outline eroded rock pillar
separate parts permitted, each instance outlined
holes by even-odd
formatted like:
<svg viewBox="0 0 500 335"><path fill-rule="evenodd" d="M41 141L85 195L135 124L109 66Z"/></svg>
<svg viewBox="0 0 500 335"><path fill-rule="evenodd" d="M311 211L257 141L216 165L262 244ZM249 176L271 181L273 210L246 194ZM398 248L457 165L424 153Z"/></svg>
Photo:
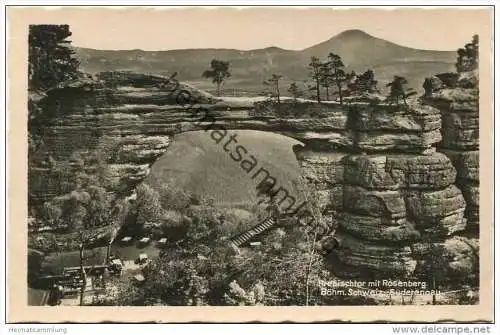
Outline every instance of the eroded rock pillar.
<svg viewBox="0 0 500 335"><path fill-rule="evenodd" d="M435 150L441 140L441 119L439 110L427 105L419 105L410 107L389 105L352 104L343 107L348 117L344 133L347 139L344 146L333 145L329 148L323 145L320 150L315 149L312 141L307 142L297 156L304 175L308 179L316 182L318 191L329 195L331 212L336 226L335 237L340 245L329 254L335 271L339 276L362 278L392 275L413 275L420 263L419 254L415 252L415 245L429 239L434 243L443 243L447 238L465 229L467 222L465 218L466 203L461 191L455 184L457 173L449 157Z"/></svg>

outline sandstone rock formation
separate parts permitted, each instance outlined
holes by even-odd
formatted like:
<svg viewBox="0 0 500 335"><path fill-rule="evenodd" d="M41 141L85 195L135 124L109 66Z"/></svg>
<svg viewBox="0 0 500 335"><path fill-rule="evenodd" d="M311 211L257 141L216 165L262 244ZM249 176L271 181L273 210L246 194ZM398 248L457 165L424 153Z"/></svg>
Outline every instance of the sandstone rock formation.
<svg viewBox="0 0 500 335"><path fill-rule="evenodd" d="M338 229L335 237L339 244L329 257L337 263L340 274L352 276L414 273L419 263L419 254L414 247L424 240L451 246L456 240L456 236L467 227L477 226L479 209L478 90L472 87L475 80L458 77L454 80L439 78L439 86L425 97L425 102L408 108L382 103L373 104L353 101L341 106L335 103L287 102L265 109L262 104L237 105L229 112L230 104L183 85L172 90L165 77L121 73L116 75L108 73L102 76L91 91L74 88L61 88L48 93L44 100L47 108L57 115L44 131L46 155L52 155L57 161L69 160L77 151L85 161L88 152L100 152L105 159L110 183L107 187L111 192L131 190L148 175L151 164L164 153L175 135L187 131L207 129L250 129L277 132L300 140L305 146L294 148L304 177L315 185L320 201L320 207ZM55 186L50 190L51 173L49 168L41 166L30 170L30 190L34 197L45 199L64 191ZM462 255L469 241L458 248L449 248L460 260L456 268L468 269L468 258ZM39 185L42 177L46 185ZM85 166L93 166L89 160Z"/></svg>
<svg viewBox="0 0 500 335"><path fill-rule="evenodd" d="M469 229L478 231L479 221L479 99L478 76L477 71L458 74L455 80L450 80L442 89L425 98L426 103L437 107L442 115L442 128L443 140L439 146L439 150L449 157L457 171L457 179L456 184L462 191L467 203L466 214Z"/></svg>
<svg viewBox="0 0 500 335"><path fill-rule="evenodd" d="M363 138L376 138L375 145L365 145L358 135L355 143L368 154L359 156L351 155L344 158L344 205L339 220L339 247L331 256L348 267L336 266L343 275L360 276L360 267L372 273L377 272L408 274L425 263L422 249L429 248L429 244L442 245L450 261L448 266L450 271L465 275L477 270L479 209L479 127L477 73L471 73L442 75L429 79L428 84L433 84L424 97L425 108L407 110L407 114L388 110L380 111L381 105L371 109L356 109L356 113L351 112L351 124L358 130L378 131L376 135L364 134ZM406 136L393 135L399 128L409 132ZM390 152L376 155L372 152L380 148ZM395 146L390 146L390 138L399 138ZM411 153L393 154L395 148ZM437 148L433 150L424 150L425 144ZM393 254L401 258L401 262L394 262ZM413 252L405 252L408 245ZM440 134L430 135L438 130ZM418 135L411 131L421 131ZM466 234L471 230L477 233Z"/></svg>

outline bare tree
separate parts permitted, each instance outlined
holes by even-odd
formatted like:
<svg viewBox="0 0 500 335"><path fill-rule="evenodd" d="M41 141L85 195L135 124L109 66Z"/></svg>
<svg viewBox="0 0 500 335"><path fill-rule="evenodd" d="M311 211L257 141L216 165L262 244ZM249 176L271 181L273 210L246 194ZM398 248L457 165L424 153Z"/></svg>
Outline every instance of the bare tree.
<svg viewBox="0 0 500 335"><path fill-rule="evenodd" d="M308 246L308 261L304 277L306 293L305 296L305 305L309 307L310 297L310 277L314 267L318 261L317 244L320 233L323 228L324 221L322 212L318 204L319 200L316 192L314 192L315 188L307 183L304 179L300 179L297 183L297 188L306 203L306 208L313 220L310 222L308 227L306 227L307 231L305 235Z"/></svg>
<svg viewBox="0 0 500 335"><path fill-rule="evenodd" d="M87 278L85 269L84 264L84 245L83 240L79 245L80 266L80 273L82 281L82 285L80 291L80 306L84 306L84 296L87 282Z"/></svg>
<svg viewBox="0 0 500 335"><path fill-rule="evenodd" d="M80 306L84 306L84 299L85 291L87 284L87 274L85 268L85 250L98 239L99 236L102 235L102 230L86 230L80 232L78 236L79 247L80 271L80 276L82 281L82 285L80 289ZM105 233L105 238L107 241L107 247L109 251L109 247L116 237L119 227L116 225L112 225L107 227ZM98 249L92 249L88 254L89 257L102 256ZM106 259L106 263L108 260L109 254L107 252Z"/></svg>

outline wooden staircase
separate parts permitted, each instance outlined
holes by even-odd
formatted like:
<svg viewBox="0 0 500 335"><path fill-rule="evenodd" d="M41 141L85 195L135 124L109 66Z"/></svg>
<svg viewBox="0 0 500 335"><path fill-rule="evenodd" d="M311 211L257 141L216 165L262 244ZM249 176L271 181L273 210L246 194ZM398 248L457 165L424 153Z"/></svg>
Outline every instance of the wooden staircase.
<svg viewBox="0 0 500 335"><path fill-rule="evenodd" d="M273 217L269 217L262 222L255 226L249 230L235 237L231 238L230 242L232 247L236 249L248 242L253 238L261 234L276 225L276 221Z"/></svg>

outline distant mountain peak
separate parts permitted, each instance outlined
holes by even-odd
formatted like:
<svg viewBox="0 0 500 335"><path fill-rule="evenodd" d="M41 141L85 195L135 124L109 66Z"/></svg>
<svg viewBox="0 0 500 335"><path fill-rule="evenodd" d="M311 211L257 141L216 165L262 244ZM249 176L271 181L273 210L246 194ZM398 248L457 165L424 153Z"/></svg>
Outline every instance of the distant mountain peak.
<svg viewBox="0 0 500 335"><path fill-rule="evenodd" d="M288 51L284 49L276 46L269 46L271 47L267 47L259 49L251 50L254 51L260 51L273 52L277 52Z"/></svg>
<svg viewBox="0 0 500 335"><path fill-rule="evenodd" d="M335 38L344 38L363 37L368 37L373 38L373 36L369 34L362 30L358 29L349 29L351 30L346 30L336 35Z"/></svg>

